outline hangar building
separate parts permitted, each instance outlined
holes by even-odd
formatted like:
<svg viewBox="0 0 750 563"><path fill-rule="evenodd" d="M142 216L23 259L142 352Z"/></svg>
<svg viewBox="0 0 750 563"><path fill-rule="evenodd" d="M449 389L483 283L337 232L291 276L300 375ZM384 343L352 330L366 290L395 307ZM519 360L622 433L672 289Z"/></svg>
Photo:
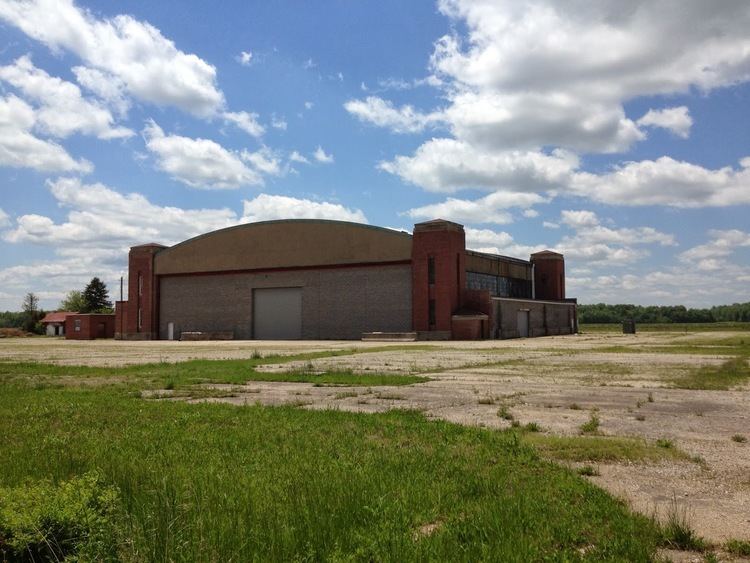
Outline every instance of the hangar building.
<svg viewBox="0 0 750 563"><path fill-rule="evenodd" d="M246 224L211 232L168 247L154 243L132 247L129 254L128 301L117 302L115 328L119 338L132 339L351 339L370 338L457 339L502 338L567 334L577 331L576 300L565 299L564 257L549 250L531 255L529 261L466 250L463 226L442 219L416 224L412 234L357 223L323 220L281 220Z"/></svg>

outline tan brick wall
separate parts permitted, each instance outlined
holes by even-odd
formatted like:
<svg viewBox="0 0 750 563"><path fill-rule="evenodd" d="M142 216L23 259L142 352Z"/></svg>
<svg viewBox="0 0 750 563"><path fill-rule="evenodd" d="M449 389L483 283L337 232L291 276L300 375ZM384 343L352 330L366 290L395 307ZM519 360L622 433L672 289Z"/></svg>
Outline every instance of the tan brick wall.
<svg viewBox="0 0 750 563"><path fill-rule="evenodd" d="M170 276L160 278L160 299L159 328L160 338L166 339L168 322L174 322L176 339L182 331L232 331L236 339L252 339L252 289L257 288L280 287L302 287L302 336L306 339L359 339L362 333L371 331L398 332L411 330L411 265L396 265L261 273Z"/></svg>

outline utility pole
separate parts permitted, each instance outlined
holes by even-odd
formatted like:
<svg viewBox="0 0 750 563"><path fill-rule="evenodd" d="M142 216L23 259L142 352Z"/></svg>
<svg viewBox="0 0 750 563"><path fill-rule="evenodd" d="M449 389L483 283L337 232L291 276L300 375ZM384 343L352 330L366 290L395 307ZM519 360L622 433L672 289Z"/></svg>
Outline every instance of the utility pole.
<svg viewBox="0 0 750 563"><path fill-rule="evenodd" d="M123 340L123 317L124 313L123 296L123 276L121 276L120 279L120 336L119 340Z"/></svg>

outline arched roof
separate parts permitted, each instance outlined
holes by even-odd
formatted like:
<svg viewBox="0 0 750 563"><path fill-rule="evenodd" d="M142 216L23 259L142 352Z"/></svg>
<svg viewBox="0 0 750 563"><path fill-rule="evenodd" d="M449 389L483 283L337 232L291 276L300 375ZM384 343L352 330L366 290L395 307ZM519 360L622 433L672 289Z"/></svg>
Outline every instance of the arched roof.
<svg viewBox="0 0 750 563"><path fill-rule="evenodd" d="M411 234L380 227L341 221L296 219L252 223L226 228L201 235L160 251L155 255L155 274L160 275L323 266L402 261L411 259Z"/></svg>

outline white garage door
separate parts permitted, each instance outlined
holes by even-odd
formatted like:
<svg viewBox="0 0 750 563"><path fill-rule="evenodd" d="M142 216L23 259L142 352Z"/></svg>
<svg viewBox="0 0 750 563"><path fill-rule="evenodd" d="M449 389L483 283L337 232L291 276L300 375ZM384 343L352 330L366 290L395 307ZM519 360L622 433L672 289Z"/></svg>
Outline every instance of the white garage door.
<svg viewBox="0 0 750 563"><path fill-rule="evenodd" d="M253 289L253 316L254 338L262 340L292 340L301 338L302 312L302 288L267 288L267 289Z"/></svg>

